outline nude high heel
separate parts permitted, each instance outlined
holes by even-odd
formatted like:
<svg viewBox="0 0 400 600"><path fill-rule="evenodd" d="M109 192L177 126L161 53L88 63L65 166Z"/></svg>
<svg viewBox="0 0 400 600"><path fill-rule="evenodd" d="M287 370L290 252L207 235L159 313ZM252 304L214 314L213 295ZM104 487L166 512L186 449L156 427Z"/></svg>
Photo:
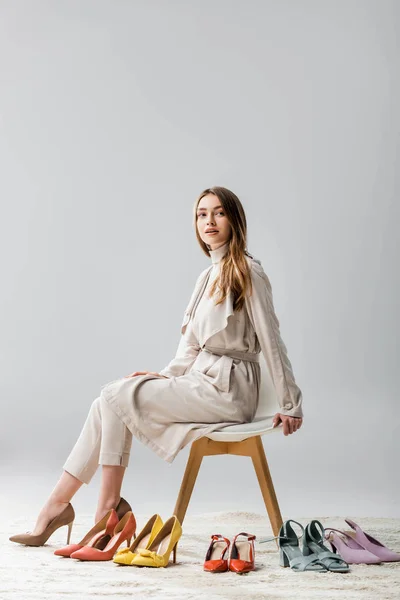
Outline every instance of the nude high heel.
<svg viewBox="0 0 400 600"><path fill-rule="evenodd" d="M120 500L115 509L116 512L119 520L121 520L125 514L129 511L133 511L129 503L122 497L121 496Z"/></svg>
<svg viewBox="0 0 400 600"><path fill-rule="evenodd" d="M66 525L68 526L67 544L69 544L73 522L75 518L75 513L72 506L69 502L68 504L61 513L52 519L41 534L35 535L29 532L14 535L9 538L10 541L31 546L43 546L52 534L59 528Z"/></svg>

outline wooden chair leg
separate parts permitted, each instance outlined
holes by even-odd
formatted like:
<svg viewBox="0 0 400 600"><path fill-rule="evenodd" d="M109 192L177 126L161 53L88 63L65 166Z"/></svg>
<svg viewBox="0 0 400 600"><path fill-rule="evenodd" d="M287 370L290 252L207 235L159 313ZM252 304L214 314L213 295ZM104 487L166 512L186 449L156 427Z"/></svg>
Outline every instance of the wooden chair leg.
<svg viewBox="0 0 400 600"><path fill-rule="evenodd" d="M274 535L277 536L283 522L263 446L261 436L255 436L240 442L216 442L204 437L200 438L192 443L187 463L174 510L174 513L182 525L203 458L203 457L218 454L242 455L251 457Z"/></svg>
<svg viewBox="0 0 400 600"><path fill-rule="evenodd" d="M178 520L182 524L184 519L191 496L205 451L207 445L208 439L203 437L192 443L188 459L173 514L177 516Z"/></svg>
<svg viewBox="0 0 400 600"><path fill-rule="evenodd" d="M260 435L249 439L250 444L249 447L250 453L261 491L269 517L274 536L277 536L280 528L283 522L268 465L264 449Z"/></svg>

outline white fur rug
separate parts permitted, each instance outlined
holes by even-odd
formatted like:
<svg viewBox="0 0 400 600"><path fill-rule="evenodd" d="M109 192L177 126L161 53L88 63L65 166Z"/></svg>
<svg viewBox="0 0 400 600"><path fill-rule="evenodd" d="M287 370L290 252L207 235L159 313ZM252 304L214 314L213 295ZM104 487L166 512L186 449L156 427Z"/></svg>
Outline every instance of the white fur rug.
<svg viewBox="0 0 400 600"><path fill-rule="evenodd" d="M45 546L39 548L22 546L9 541L8 537L15 533L28 531L33 525L33 515L1 523L0 600L65 600L93 598L97 600L116 598L120 600L145 599L189 600L204 598L211 600L229 599L246 600L304 599L387 600L400 599L400 563L384 563L380 565L352 565L349 574L321 573L299 573L279 566L279 555L275 541L261 544L256 541L256 570L242 577L233 573L211 574L203 571L202 566L212 533L220 533L231 539L238 532L253 533L260 538L272 536L268 518L264 515L242 512L221 512L186 516L183 525L183 533L178 546L176 566L171 562L167 568L143 568L118 566L111 561L102 563L85 562L57 557L53 553L55 548L65 545L67 528L56 531ZM400 552L400 519L363 518L348 515L370 533L395 551ZM92 517L77 514L72 531L72 541L77 541L93 526ZM341 517L315 517L326 527L348 528ZM135 513L138 533L150 516ZM289 516L306 526L310 518ZM171 516L160 514L164 521Z"/></svg>

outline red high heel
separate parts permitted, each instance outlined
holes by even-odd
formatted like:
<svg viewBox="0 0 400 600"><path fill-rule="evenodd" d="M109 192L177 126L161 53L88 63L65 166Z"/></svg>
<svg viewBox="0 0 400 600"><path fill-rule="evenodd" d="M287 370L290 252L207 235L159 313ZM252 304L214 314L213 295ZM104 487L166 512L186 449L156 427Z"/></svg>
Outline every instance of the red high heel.
<svg viewBox="0 0 400 600"><path fill-rule="evenodd" d="M115 527L111 538L103 550L88 545L84 546L76 551L71 553L71 558L75 558L80 560L95 561L102 561L111 560L119 547L126 540L128 548L132 537L135 533L136 529L136 520L132 512L133 511L128 511Z"/></svg>
<svg viewBox="0 0 400 600"><path fill-rule="evenodd" d="M203 567L203 570L216 573L228 571L228 561L225 557L230 545L230 540L219 534L213 534L211 537L211 542L207 551Z"/></svg>
<svg viewBox="0 0 400 600"><path fill-rule="evenodd" d="M68 557L74 552L85 546L93 547L97 544L101 543L102 539L106 538L110 539L115 527L119 521L117 513L114 509L110 509L101 520L96 523L88 533L84 536L80 542L73 544L69 544L66 546L55 550L54 554L59 556Z"/></svg>
<svg viewBox="0 0 400 600"><path fill-rule="evenodd" d="M246 573L252 570L255 570L255 561L254 563L255 556L254 541L257 536L242 532L236 535L233 540L229 557L229 570L239 574ZM236 542L236 540L238 536L246 536L248 540Z"/></svg>

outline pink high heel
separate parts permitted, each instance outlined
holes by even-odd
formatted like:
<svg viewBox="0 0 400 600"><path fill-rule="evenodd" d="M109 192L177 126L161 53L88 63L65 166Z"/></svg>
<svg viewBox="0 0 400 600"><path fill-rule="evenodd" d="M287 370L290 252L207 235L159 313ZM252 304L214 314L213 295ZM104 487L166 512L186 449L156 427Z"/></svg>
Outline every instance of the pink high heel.
<svg viewBox="0 0 400 600"><path fill-rule="evenodd" d="M367 550L379 558L383 562L391 562L400 561L400 555L388 548L379 541L367 533L362 530L360 526L350 519L346 517L345 521L355 532L350 534L357 542Z"/></svg>
<svg viewBox="0 0 400 600"><path fill-rule="evenodd" d="M97 522L85 536L77 543L69 544L65 547L59 548L54 551L55 555L67 558L71 556L72 553L84 547L85 546L96 547L100 549L104 548L108 542L110 540L114 530L119 521L117 513L114 509L110 509L101 520Z"/></svg>
<svg viewBox="0 0 400 600"><path fill-rule="evenodd" d="M135 517L131 511L128 511L115 527L111 538L105 548L101 550L92 546L86 545L75 551L70 554L70 557L78 559L82 561L100 561L111 560L119 547L125 540L127 542L127 546L129 547L131 538L135 533L136 529L136 521Z"/></svg>
<svg viewBox="0 0 400 600"><path fill-rule="evenodd" d="M381 562L380 558L379 558L361 545L351 536L344 532L334 528L325 528L325 539L329 541L332 547L333 552L337 553L349 564L376 564ZM340 535L333 533L337 531Z"/></svg>

